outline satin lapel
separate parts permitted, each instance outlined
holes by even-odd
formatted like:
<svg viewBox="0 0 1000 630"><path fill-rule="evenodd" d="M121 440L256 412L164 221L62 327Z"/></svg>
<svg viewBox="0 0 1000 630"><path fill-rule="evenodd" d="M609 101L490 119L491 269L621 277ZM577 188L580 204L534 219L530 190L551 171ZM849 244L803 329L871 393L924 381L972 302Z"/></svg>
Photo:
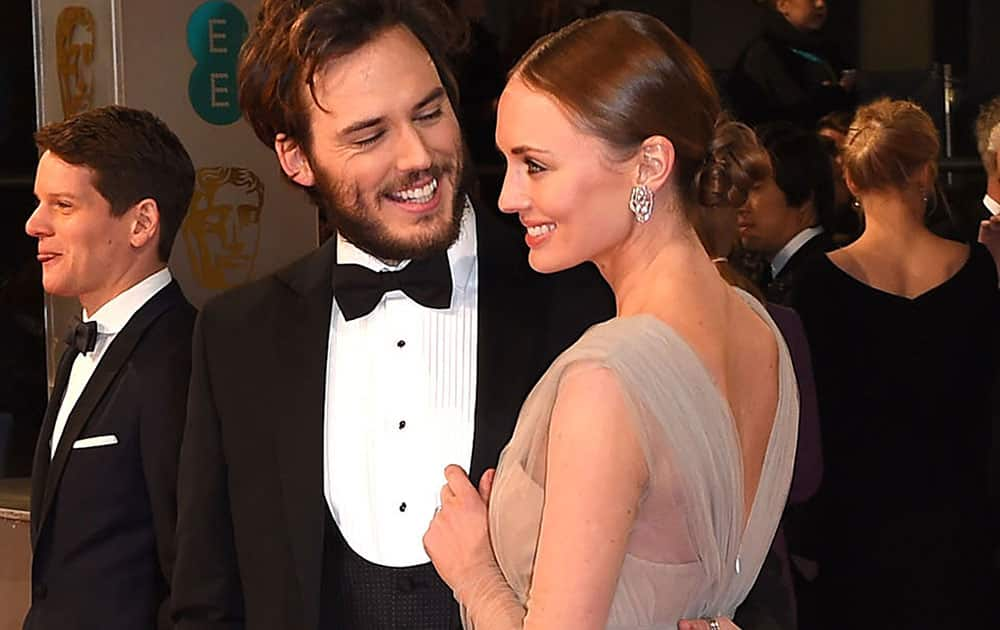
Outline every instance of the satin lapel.
<svg viewBox="0 0 1000 630"><path fill-rule="evenodd" d="M548 294L540 288L537 275L527 267L527 252L519 243L517 235L486 210L477 212L478 267L479 271L477 376L474 443L469 477L477 484L484 470L496 466L500 452L510 439L521 404L542 370L545 324L541 314L547 311Z"/></svg>
<svg viewBox="0 0 1000 630"><path fill-rule="evenodd" d="M176 282L172 282L154 296L136 312L121 331L116 335L84 389L68 418L47 475L37 531L40 532L53 502L55 493L75 441L83 430L107 390L129 358L148 327L170 308L184 299Z"/></svg>
<svg viewBox="0 0 1000 630"><path fill-rule="evenodd" d="M318 627L319 620L324 524L323 456L324 410L328 337L333 296L332 279L336 238L299 264L277 276L290 290L278 317L276 330L282 332L271 340L281 378L274 399L280 403L274 423L276 448L284 512L287 519L292 554L302 591L305 627Z"/></svg>
<svg viewBox="0 0 1000 630"><path fill-rule="evenodd" d="M593 265L585 265L553 275L543 275L532 271L527 262L527 249L519 233L501 222L494 211L477 214L479 278L479 302L477 395L474 445L470 476L477 483L483 471L496 465L500 452L510 439L521 407L528 394L556 356L576 341L587 328L614 315L614 296Z"/></svg>
<svg viewBox="0 0 1000 630"><path fill-rule="evenodd" d="M33 463L30 501L31 505L31 535L33 549L37 540L42 507L51 460L51 450L50 441L53 434L55 421L71 368L75 354L70 353L68 349L62 353L56 372L56 382L41 427L36 446Z"/></svg>

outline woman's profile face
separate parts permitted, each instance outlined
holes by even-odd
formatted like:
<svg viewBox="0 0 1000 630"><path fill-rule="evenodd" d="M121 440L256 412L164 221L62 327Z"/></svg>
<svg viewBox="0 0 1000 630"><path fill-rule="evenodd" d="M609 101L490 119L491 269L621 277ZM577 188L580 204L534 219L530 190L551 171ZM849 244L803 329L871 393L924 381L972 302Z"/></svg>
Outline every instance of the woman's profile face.
<svg viewBox="0 0 1000 630"><path fill-rule="evenodd" d="M786 20L798 29L805 31L812 31L820 29L823 25L827 17L827 4L825 0L778 0L776 7Z"/></svg>
<svg viewBox="0 0 1000 630"><path fill-rule="evenodd" d="M496 143L508 162L498 205L503 212L516 213L526 230L525 240L530 249L529 263L536 271L548 273L570 268L585 261L599 259L626 239L635 223L628 207L629 193L636 180L637 157L616 162L610 158L608 146L601 140L578 129L562 106L551 96L531 88L515 76L508 84L499 101Z"/></svg>

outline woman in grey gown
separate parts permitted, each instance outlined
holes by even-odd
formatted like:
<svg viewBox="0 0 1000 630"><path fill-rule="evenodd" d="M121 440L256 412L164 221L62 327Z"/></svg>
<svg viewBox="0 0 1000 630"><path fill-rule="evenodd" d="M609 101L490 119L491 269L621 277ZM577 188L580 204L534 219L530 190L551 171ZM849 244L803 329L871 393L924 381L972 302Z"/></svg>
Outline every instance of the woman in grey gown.
<svg viewBox="0 0 1000 630"><path fill-rule="evenodd" d="M729 616L750 590L774 535L791 479L799 408L794 374L785 343L760 303L723 282L691 227L695 213L727 210L742 203L754 181L745 164L759 149L750 129L724 120L710 74L696 54L659 21L639 13L613 12L575 23L539 41L516 66L500 100L496 141L508 161L500 205L524 224L531 266L542 273L556 272L591 260L616 292L618 316L593 328L554 362L524 403L513 438L502 455L495 478L487 474L477 492L459 467L448 467L441 506L424 539L430 556L462 606L465 626L479 630L530 628L673 628L683 618Z"/></svg>

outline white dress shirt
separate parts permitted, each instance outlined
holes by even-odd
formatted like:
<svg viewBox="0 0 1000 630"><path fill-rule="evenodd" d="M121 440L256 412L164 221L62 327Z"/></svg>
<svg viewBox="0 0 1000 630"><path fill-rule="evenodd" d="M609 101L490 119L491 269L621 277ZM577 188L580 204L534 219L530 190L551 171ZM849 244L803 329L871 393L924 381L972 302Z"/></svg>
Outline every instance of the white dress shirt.
<svg viewBox="0 0 1000 630"><path fill-rule="evenodd" d="M169 269L165 268L154 273L113 298L101 307L93 315L83 312L83 322L97 321L97 338L94 350L86 354L78 354L74 360L63 398L56 419L50 444L50 457L54 456L68 418L110 344L131 318L146 302L171 282L172 278Z"/></svg>
<svg viewBox="0 0 1000 630"><path fill-rule="evenodd" d="M814 237L824 232L823 226L814 226L803 230L790 239L782 249L775 255L770 264L772 274L772 278L776 278L787 263L801 247Z"/></svg>
<svg viewBox="0 0 1000 630"><path fill-rule="evenodd" d="M983 203L989 212L994 216L1000 215L1000 201L995 200L987 194L983 199Z"/></svg>
<svg viewBox="0 0 1000 630"><path fill-rule="evenodd" d="M439 492L445 481L443 470L450 463L470 469L473 442L477 359L477 298L478 276L475 216L467 201L460 237L447 252L454 283L450 309L430 309L417 304L400 291L389 291L370 314L347 322L334 301L330 325L326 377L324 437L324 489L328 506L347 543L360 556L379 565L397 567L420 565L429 561L421 540L439 503ZM377 271L401 269L408 262L392 267L358 249L337 235L337 264L358 264Z"/></svg>

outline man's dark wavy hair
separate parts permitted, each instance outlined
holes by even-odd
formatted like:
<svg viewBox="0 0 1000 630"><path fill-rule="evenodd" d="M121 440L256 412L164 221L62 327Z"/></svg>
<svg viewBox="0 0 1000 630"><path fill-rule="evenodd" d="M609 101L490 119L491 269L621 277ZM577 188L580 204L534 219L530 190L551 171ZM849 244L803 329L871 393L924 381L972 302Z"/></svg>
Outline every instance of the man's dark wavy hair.
<svg viewBox="0 0 1000 630"><path fill-rule="evenodd" d="M314 78L327 62L358 50L389 28L402 25L416 36L429 53L454 109L458 110L458 86L447 62L448 56L463 47L467 39L465 24L441 0L264 0L255 24L241 50L239 66L239 97L242 110L260 140L271 148L277 134L282 133L310 153L311 142L306 94L310 94L319 107L314 90Z"/></svg>

